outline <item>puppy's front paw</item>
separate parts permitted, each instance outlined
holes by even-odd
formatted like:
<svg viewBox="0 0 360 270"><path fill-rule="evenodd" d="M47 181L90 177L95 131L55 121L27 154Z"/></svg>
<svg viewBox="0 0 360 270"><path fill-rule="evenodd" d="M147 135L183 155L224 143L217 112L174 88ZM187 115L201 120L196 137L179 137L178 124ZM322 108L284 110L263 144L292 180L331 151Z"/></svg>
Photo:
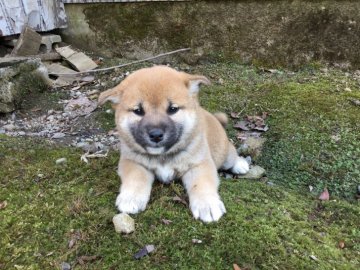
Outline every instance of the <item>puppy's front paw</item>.
<svg viewBox="0 0 360 270"><path fill-rule="evenodd" d="M246 174L249 170L249 165L245 158L241 157L237 157L237 159L234 165L231 169L231 172L234 174Z"/></svg>
<svg viewBox="0 0 360 270"><path fill-rule="evenodd" d="M121 192L117 197L116 202L116 206L120 212L125 213L135 214L145 210L147 204L149 200L149 196L148 196L144 194L139 194L127 192Z"/></svg>
<svg viewBox="0 0 360 270"><path fill-rule="evenodd" d="M192 212L195 219L199 219L207 223L217 221L221 218L222 215L226 213L226 210L224 205L217 194L213 195L208 195L196 197L194 198L190 198L190 208Z"/></svg>

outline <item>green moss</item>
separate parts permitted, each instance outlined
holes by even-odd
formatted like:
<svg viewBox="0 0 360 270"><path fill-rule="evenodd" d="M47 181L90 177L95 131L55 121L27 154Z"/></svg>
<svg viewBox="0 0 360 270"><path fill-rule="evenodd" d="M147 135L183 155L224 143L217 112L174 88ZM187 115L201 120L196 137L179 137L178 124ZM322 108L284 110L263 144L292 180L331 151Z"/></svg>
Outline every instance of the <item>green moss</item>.
<svg viewBox="0 0 360 270"><path fill-rule="evenodd" d="M251 69L234 64L207 66L197 71L207 75L216 82L220 78L224 79L224 84L205 88L200 97L204 106L212 111L243 112L243 114L251 115L266 111L270 113L268 121L271 130L264 135L268 140L265 146L264 155L259 161L268 171L269 178L276 182L293 188L306 190L311 184L318 193L327 185L332 194L350 199L354 198L360 175L360 125L358 120L359 108L350 103L349 98L360 98L358 87L357 77L353 74L345 74L339 71L333 70L326 72L321 72L313 67L294 73L280 70L274 73L267 73L255 68ZM236 132L230 127L229 132L233 137Z"/></svg>
<svg viewBox="0 0 360 270"><path fill-rule="evenodd" d="M236 180L222 181L220 192L228 212L217 224L203 224L193 219L187 207L172 200L174 195L186 196L181 183L174 183L169 186L156 183L146 212L134 216L136 223L136 231L128 236L115 233L111 220L116 213L114 203L119 187L119 181L116 171L119 155L111 152L107 158L92 159L88 165L80 161L81 152L75 149L55 146L41 140L17 139L0 136L0 202L7 200L8 206L0 211L0 265L2 269L22 268L29 269L55 269L65 260L78 269L230 269L234 263L245 269L359 269L360 239L360 211L359 202L353 200L359 179L360 139L359 124L355 117L359 115L359 109L348 101L348 97L359 98L356 76L335 70L324 72L311 68L295 73L280 70L274 73L264 72L259 69L229 63L195 67L191 72L207 75L215 84L202 89L200 98L203 105L212 111L242 111L242 116L267 111L271 113L268 122L270 130L263 135L267 138L262 157L256 161L267 169L267 181L274 182L273 187L259 181ZM157 251L139 260L133 260L133 254L147 244L154 244ZM325 185L329 188L331 199L327 202L321 202L316 198ZM101 259L82 265L76 264L77 257L97 255ZM55 159L66 157L68 162L62 166L55 165ZM69 241L76 234L78 238L74 247L68 248ZM173 222L169 225L164 225L160 219L168 219ZM229 127L229 133L234 140L236 131ZM203 244L193 244L191 239L201 239ZM338 248L341 241L345 242L345 248ZM313 192L308 191L308 185L315 187ZM344 91L347 86L352 92ZM313 260L310 256L316 256L317 260Z"/></svg>
<svg viewBox="0 0 360 270"><path fill-rule="evenodd" d="M136 232L128 236L116 234L111 223L111 218L116 212L113 205L118 187L118 178L115 171L118 155L113 153L108 159L92 160L90 164L81 163L79 152L66 148L57 148L38 141L31 144L20 140L1 137L0 158L3 165L0 171L1 180L0 201L7 200L8 206L1 210L0 230L3 236L1 240L0 263L6 269L23 266L27 269L40 269L57 268L62 261L73 263L79 255L98 255L102 258L85 266L78 265L75 269L107 269L113 267L132 269L154 268L167 269L173 268L190 269L229 269L234 262L243 267L267 269L276 267L280 269L330 269L355 269L360 265L358 254L360 252L359 233L356 228L359 221L359 207L341 200L324 203L317 202L312 196L299 194L279 187L270 187L260 182L244 181L224 181L221 186L221 194L227 207L228 213L219 223L206 225L193 220L189 211L184 205L175 203L170 199L175 195L174 188L184 195L183 187L175 183L172 187L156 184L147 211L136 216ZM156 252L138 261L133 259L132 255L145 244L155 244ZM68 249L68 242L75 233L80 235L74 247ZM65 166L55 166L55 159L65 156L68 160ZM338 249L339 241L345 241L346 249ZM169 226L161 222L163 218L173 221ZM193 238L203 240L202 244L192 244ZM309 255L315 255L319 261L313 261Z"/></svg>
<svg viewBox="0 0 360 270"><path fill-rule="evenodd" d="M104 37L103 42L109 42L113 44L120 42L126 42L129 36L133 38L132 42L148 43L148 37L158 35L166 41L168 48L173 49L185 46L190 46L191 42L191 28L188 21L180 19L189 15L186 12L187 8L179 10L173 18L174 14L167 14L166 10L168 10L172 3L154 3L150 6L145 3L139 3L135 5L128 5L124 4L123 8L118 8L117 4L109 5L96 5L85 9L84 12L92 30L97 31L102 28L101 33ZM105 14L107 14L105 20L98 20Z"/></svg>

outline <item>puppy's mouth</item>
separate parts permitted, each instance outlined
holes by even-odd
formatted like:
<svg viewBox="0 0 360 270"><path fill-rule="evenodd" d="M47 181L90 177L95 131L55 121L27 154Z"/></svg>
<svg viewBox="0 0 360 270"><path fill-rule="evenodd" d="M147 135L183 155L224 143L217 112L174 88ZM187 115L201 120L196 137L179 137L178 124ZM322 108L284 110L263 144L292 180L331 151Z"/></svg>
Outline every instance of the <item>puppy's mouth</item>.
<svg viewBox="0 0 360 270"><path fill-rule="evenodd" d="M166 151L165 147L147 147L145 148L147 152L151 155L160 155L165 153Z"/></svg>
<svg viewBox="0 0 360 270"><path fill-rule="evenodd" d="M131 132L137 144L139 144L148 154L153 155L158 155L165 154L171 150L174 145L178 142L181 137L182 133L182 126L177 126L179 127L167 131L161 132L157 129L153 129L149 131L145 131L138 129L132 128Z"/></svg>

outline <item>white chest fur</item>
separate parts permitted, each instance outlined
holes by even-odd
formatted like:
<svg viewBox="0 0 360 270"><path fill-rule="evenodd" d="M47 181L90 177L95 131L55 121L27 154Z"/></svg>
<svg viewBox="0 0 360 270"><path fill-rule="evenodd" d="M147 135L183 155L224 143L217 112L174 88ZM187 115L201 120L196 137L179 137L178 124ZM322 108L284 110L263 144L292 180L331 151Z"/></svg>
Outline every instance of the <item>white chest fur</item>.
<svg viewBox="0 0 360 270"><path fill-rule="evenodd" d="M167 165L163 166L159 165L161 166L157 166L154 171L155 171L156 178L160 181L164 183L169 183L173 180L175 176L175 172L174 169Z"/></svg>

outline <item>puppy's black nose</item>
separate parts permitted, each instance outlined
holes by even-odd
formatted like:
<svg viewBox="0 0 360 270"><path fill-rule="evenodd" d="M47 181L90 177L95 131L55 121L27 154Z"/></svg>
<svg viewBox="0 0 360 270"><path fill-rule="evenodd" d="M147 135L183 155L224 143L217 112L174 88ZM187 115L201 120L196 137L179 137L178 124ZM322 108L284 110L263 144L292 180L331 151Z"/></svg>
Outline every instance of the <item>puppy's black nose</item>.
<svg viewBox="0 0 360 270"><path fill-rule="evenodd" d="M157 143L162 141L164 136L164 131L162 129L158 128L155 128L151 129L148 133L149 137L151 141Z"/></svg>

